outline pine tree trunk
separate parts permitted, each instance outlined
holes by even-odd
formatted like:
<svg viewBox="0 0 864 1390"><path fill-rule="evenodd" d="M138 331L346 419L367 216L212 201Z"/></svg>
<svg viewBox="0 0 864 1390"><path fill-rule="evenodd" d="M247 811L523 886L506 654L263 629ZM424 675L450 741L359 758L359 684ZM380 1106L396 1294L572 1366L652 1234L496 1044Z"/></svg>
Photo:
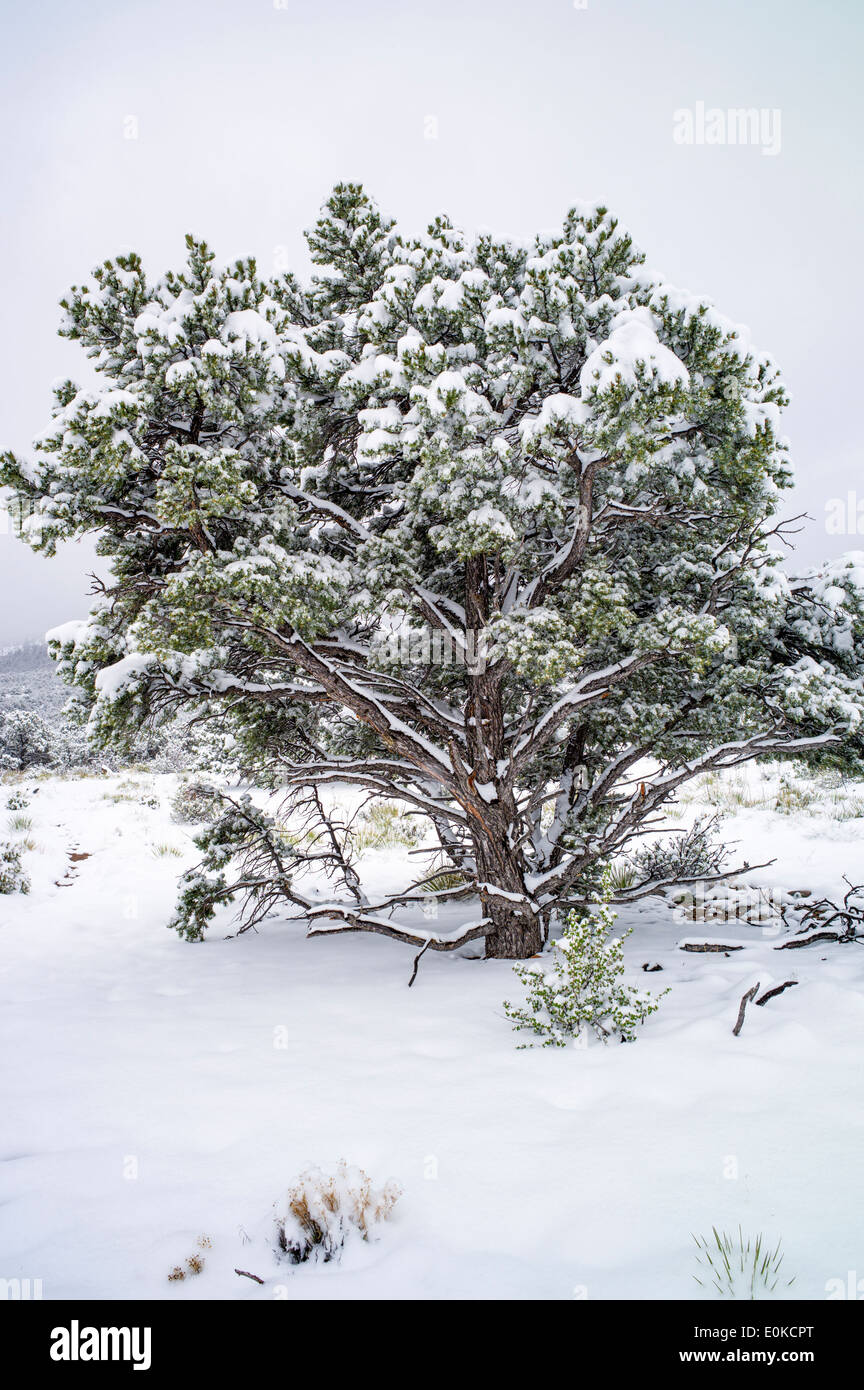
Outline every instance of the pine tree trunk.
<svg viewBox="0 0 864 1390"><path fill-rule="evenodd" d="M505 755L504 712L500 673L489 671L482 660L471 676L466 725L474 782L495 786L495 795L475 817L472 829L478 881L500 890L496 893L479 890L484 916L492 919L493 929L486 938L486 958L524 960L538 953L543 946L543 923L526 900L522 855L513 848L518 806L511 783L499 779L498 770ZM480 651L479 635L487 628L490 585L490 558L482 554L466 560L465 593L466 629L474 635L475 651Z"/></svg>
<svg viewBox="0 0 864 1390"><path fill-rule="evenodd" d="M486 938L486 958L523 960L537 954L543 946L543 925L538 914L531 911L527 902L517 900L526 894L521 866L516 855L509 847L506 834L493 837L475 833L475 850L479 880L502 891L498 893L481 891L480 896L484 915L492 920L493 930Z"/></svg>
<svg viewBox="0 0 864 1390"><path fill-rule="evenodd" d="M484 903L485 913L492 918L495 930L486 937L486 958L524 960L538 953L543 945L542 925L537 915L499 898L490 898Z"/></svg>

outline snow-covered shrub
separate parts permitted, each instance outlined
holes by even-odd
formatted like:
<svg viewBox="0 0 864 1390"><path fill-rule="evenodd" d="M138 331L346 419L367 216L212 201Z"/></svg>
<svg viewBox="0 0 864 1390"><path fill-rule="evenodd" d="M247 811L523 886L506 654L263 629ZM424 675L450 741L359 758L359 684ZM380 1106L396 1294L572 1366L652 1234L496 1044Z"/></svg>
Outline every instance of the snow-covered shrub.
<svg viewBox="0 0 864 1390"><path fill-rule="evenodd" d="M715 1291L719 1297L743 1300L756 1300L770 1297L776 1290L781 1281L780 1271L783 1259L780 1240L772 1250L766 1246L761 1234L745 1239L740 1225L736 1237L713 1227L711 1237L692 1236L698 1251L696 1258L702 1277L694 1274L694 1279L704 1288ZM782 1287L787 1289L794 1281L794 1276L787 1280L783 1278Z"/></svg>
<svg viewBox="0 0 864 1390"><path fill-rule="evenodd" d="M60 708L45 697L43 704L44 692L19 689L19 699L32 699L34 703L0 711L0 770L24 771L37 768L52 768L64 773L92 765L96 758L77 702L70 701ZM114 761L109 752L103 751L98 755L100 763Z"/></svg>
<svg viewBox="0 0 864 1390"><path fill-rule="evenodd" d="M30 799L27 793L21 790L14 790L8 797L6 801L6 807L9 811L16 812L26 811L30 805Z"/></svg>
<svg viewBox="0 0 864 1390"><path fill-rule="evenodd" d="M274 891L272 881L275 869L280 885L289 885L295 853L284 839L274 818L254 804L248 792L234 798L223 792L217 794L218 814L204 825L193 840L204 856L199 864L185 871L180 878L180 892L175 913L168 925L189 941L201 941L218 908L231 903L237 895L239 883L257 882L261 888L245 899L242 931L248 929L268 914L280 899L280 893ZM225 872L234 862L237 867L237 875L230 882Z"/></svg>
<svg viewBox="0 0 864 1390"><path fill-rule="evenodd" d="M190 824L200 823L214 819L218 811L218 798L213 788L199 781L192 781L180 784L171 804L171 816L175 822Z"/></svg>
<svg viewBox="0 0 864 1390"><path fill-rule="evenodd" d="M30 879L22 865L21 858L21 847L10 842L0 842L0 894L11 894L17 892L28 893L30 888Z"/></svg>
<svg viewBox="0 0 864 1390"><path fill-rule="evenodd" d="M525 1005L518 1008L506 1000L503 1008L517 1030L528 1029L543 1040L541 1046L563 1046L586 1039L588 1028L605 1042L614 1035L631 1042L637 1027L659 1008L659 997L623 984L623 941L631 932L615 937L611 934L616 915L609 905L611 890L609 869L604 872L600 901L593 913L580 915L576 910L570 912L561 938L551 944L554 955L551 968L543 961L514 966L514 971L527 990Z"/></svg>
<svg viewBox="0 0 864 1390"><path fill-rule="evenodd" d="M64 713L62 717L54 726L54 738L52 764L60 773L68 773L92 767L96 763L114 768L121 765L120 760L103 750L97 756L89 740L86 725Z"/></svg>
<svg viewBox="0 0 864 1390"><path fill-rule="evenodd" d="M144 729L131 744L129 755L132 760L146 763L149 769L158 772L185 772L199 765L198 740L187 719L182 716L173 721Z"/></svg>
<svg viewBox="0 0 864 1390"><path fill-rule="evenodd" d="M53 760L52 742L53 738L52 731L47 722L33 710L14 709L0 712L0 770L13 771L24 771L32 767L48 766Z"/></svg>
<svg viewBox="0 0 864 1390"><path fill-rule="evenodd" d="M640 881L678 881L712 876L721 871L727 857L728 847L712 838L720 820L720 816L698 817L690 829L638 850L630 858Z"/></svg>
<svg viewBox="0 0 864 1390"><path fill-rule="evenodd" d="M341 1161L333 1175L316 1168L306 1170L275 1208L275 1245L278 1256L295 1265L310 1260L328 1262L337 1258L347 1239L356 1236L368 1241L376 1224L388 1218L402 1190L392 1181L375 1190L368 1175L361 1169Z"/></svg>

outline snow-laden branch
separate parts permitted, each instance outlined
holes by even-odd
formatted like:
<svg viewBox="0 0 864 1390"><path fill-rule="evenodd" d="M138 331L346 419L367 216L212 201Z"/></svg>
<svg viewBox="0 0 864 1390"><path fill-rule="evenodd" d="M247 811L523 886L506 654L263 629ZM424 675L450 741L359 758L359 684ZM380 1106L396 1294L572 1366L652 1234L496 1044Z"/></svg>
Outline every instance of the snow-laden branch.
<svg viewBox="0 0 864 1390"><path fill-rule="evenodd" d="M662 653L656 650L632 654L598 671L586 674L562 696L525 732L520 734L510 753L510 763L517 772L554 734L557 729L578 710L605 697L608 692L634 672L647 666L658 660Z"/></svg>
<svg viewBox="0 0 864 1390"><path fill-rule="evenodd" d="M491 919L485 917L464 926L456 933L449 935L407 926L399 926L369 913L353 911L347 905L335 903L314 908L308 915L312 923L307 932L308 938L351 932L370 932L383 935L410 945L419 945L435 951L452 951L474 940L487 936L492 928ZM327 924L327 918L332 919L332 924Z"/></svg>

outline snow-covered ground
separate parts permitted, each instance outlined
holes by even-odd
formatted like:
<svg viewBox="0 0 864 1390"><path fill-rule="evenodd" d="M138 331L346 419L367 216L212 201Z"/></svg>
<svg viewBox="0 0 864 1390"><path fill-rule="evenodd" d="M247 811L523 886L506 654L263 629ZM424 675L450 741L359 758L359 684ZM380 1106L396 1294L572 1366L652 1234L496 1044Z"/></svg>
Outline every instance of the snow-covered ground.
<svg viewBox="0 0 864 1390"><path fill-rule="evenodd" d="M864 1269L861 1088L864 1022L864 951L854 943L776 952L781 937L745 923L687 923L656 898L622 911L619 924L636 928L624 948L633 983L672 990L633 1045L519 1050L501 1003L522 996L509 964L428 952L409 991L412 950L380 937L352 935L305 941L300 924L274 921L233 940L227 913L203 944L188 945L167 929L179 869L197 859L190 830L169 818L175 777L142 775L23 779L0 790L28 792L31 826L0 832L33 844L24 854L33 892L0 897L0 1159L0 1277L42 1279L45 1298L688 1298L698 1294L691 1234L726 1228L782 1239L793 1296L824 1299L827 1281ZM702 800L728 802L723 833L752 864L776 856L776 864L741 881L837 895L844 873L863 879L860 806L799 805L774 782L745 795L739 774L729 797L717 780L702 789ZM341 1158L404 1190L378 1241L347 1247L341 1263L291 1268L276 1263L268 1243L272 1204L310 1163L331 1169ZM731 1034L742 993L758 980L763 990L792 977L801 982L763 1007L749 1007L740 1036ZM365 877L383 887L409 862L399 848L368 853ZM746 949L726 955L683 952L676 943L694 937L744 942ZM208 1237L204 1271L175 1283L167 1278ZM264 1285L236 1276L235 1267L255 1272Z"/></svg>

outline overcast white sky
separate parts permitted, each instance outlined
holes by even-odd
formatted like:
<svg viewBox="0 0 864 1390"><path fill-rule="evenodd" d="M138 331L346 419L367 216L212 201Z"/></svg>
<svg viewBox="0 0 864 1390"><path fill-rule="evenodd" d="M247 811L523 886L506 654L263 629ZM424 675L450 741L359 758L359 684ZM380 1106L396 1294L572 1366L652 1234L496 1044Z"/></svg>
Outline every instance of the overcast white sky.
<svg viewBox="0 0 864 1390"><path fill-rule="evenodd" d="M860 430L864 287L861 274L862 0L587 0L426 0L119 0L43 0L26 6L2 0L2 161L0 446L23 451L49 418L51 380L83 372L77 347L56 338L57 300L102 258L136 248L154 274L182 261L184 232L206 235L222 261L253 253L268 273L280 247L302 273L307 265L302 234L334 181L358 179L411 231L442 210L463 225L524 237L557 223L575 198L601 198L619 214L649 258L673 282L708 295L779 359L794 397L786 418L800 480L789 507L814 517L799 546L805 561L864 545L864 538L825 534L826 501L864 487ZM0 643L21 640L84 612L93 550L82 542L52 562L32 555L14 537L0 533ZM673 112L710 106L781 111L781 148L773 158L757 146L679 145L673 139Z"/></svg>

